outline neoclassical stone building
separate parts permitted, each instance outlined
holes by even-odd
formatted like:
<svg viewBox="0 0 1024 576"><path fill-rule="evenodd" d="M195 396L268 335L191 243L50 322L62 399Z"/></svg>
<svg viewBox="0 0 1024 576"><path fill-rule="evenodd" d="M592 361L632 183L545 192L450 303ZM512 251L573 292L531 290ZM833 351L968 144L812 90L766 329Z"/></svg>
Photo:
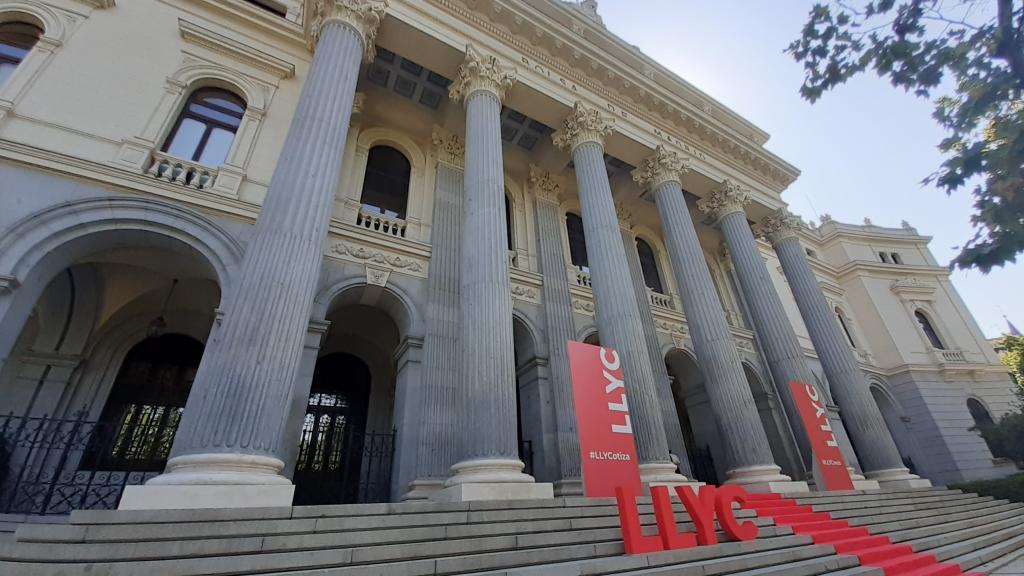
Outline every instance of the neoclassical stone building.
<svg viewBox="0 0 1024 576"><path fill-rule="evenodd" d="M817 385L860 486L914 486L1004 475L1014 466L995 459L971 426L1009 410L1011 382L922 236L908 224L895 228L824 221L811 227L788 213L781 195L799 171L764 148L768 135L606 30L594 1L486 0L0 0L0 415L1 509L18 498L61 497L65 506L136 508L276 505L410 499L521 498L580 493L580 460L565 343L572 339L613 346L621 355L644 481L738 482L758 490L800 490L812 479L809 450L785 385L792 379Z"/></svg>

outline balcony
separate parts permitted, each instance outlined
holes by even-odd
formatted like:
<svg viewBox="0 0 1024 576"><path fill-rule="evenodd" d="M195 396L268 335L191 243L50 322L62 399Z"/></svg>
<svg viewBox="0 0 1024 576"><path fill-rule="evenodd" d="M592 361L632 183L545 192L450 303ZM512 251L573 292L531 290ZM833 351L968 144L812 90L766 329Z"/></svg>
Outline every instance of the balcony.
<svg viewBox="0 0 1024 576"><path fill-rule="evenodd" d="M405 238L407 227L407 223L404 219L383 214L365 206L361 206L357 214L356 225L368 230L371 230L385 235L394 237Z"/></svg>
<svg viewBox="0 0 1024 576"><path fill-rule="evenodd" d="M656 292L648 288L649 304L655 308L659 308L671 311L675 310L672 297L667 295Z"/></svg>
<svg viewBox="0 0 1024 576"><path fill-rule="evenodd" d="M570 267L570 274L573 278L576 285L590 289L592 289L591 278L590 273L575 267Z"/></svg>
<svg viewBox="0 0 1024 576"><path fill-rule="evenodd" d="M145 175L164 181L197 190L206 190L212 187L218 174L218 169L208 167L198 163L177 158L164 153L153 151L151 159L151 163Z"/></svg>
<svg viewBox="0 0 1024 576"><path fill-rule="evenodd" d="M959 350L936 350L941 356L943 361L951 363L966 363L967 360L963 352Z"/></svg>

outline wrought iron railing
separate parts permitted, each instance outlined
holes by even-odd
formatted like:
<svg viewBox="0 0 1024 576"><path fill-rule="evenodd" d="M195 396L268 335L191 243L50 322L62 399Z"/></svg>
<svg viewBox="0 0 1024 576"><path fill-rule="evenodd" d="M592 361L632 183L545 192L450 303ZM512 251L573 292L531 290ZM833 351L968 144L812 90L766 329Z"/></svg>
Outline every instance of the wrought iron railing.
<svg viewBox="0 0 1024 576"><path fill-rule="evenodd" d="M167 457L177 424L177 418L138 419L134 422L99 422L86 420L84 410L71 419L13 416L0 417L0 512L39 515L66 514L75 509L115 509L126 486L142 484L160 472Z"/></svg>
<svg viewBox="0 0 1024 576"><path fill-rule="evenodd" d="M305 434L303 438L293 479L296 485L294 505L389 502L390 498L395 432L356 432L347 427L342 429L336 440L332 440L333 434ZM319 425L324 418L317 418L315 424Z"/></svg>

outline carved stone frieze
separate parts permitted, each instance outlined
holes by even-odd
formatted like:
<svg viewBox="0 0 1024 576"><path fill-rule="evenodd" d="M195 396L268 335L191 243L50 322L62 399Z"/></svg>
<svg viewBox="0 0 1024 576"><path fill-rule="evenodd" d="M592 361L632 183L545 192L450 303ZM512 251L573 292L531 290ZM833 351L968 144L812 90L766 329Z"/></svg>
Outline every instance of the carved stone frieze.
<svg viewBox="0 0 1024 576"><path fill-rule="evenodd" d="M573 110L563 122L561 129L553 135L553 142L558 148L570 151L584 143L595 142L603 147L605 138L614 130L614 121L606 118L596 109L588 107L578 100L574 105Z"/></svg>
<svg viewBox="0 0 1024 576"><path fill-rule="evenodd" d="M804 226L802 220L783 208L764 218L755 231L755 234L766 239L771 243L774 244L783 239L797 236L797 232Z"/></svg>
<svg viewBox="0 0 1024 576"><path fill-rule="evenodd" d="M646 158L639 167L632 171L633 180L642 187L652 189L665 182L676 182L681 185L681 176L690 170L689 162L676 152L668 150L664 145L658 145L653 155Z"/></svg>
<svg viewBox="0 0 1024 576"><path fill-rule="evenodd" d="M729 179L726 179L706 197L698 201L697 205L699 210L717 221L729 214L737 212L744 212L744 206L750 202L749 194L736 183Z"/></svg>
<svg viewBox="0 0 1024 576"><path fill-rule="evenodd" d="M329 250L329 254L353 259L357 261L366 262L389 267L393 270L403 270L416 273L424 271L424 266L420 261L410 258L377 250L364 246L355 245L343 242L339 242L332 245Z"/></svg>
<svg viewBox="0 0 1024 576"><path fill-rule="evenodd" d="M530 186L536 198L558 204L560 203L563 192L563 188L549 173L533 163L529 164L529 180Z"/></svg>
<svg viewBox="0 0 1024 576"><path fill-rule="evenodd" d="M538 301L538 293L535 288L514 284L511 286L511 293L513 297L522 300L530 301L534 302Z"/></svg>
<svg viewBox="0 0 1024 576"><path fill-rule="evenodd" d="M504 100L505 92L516 82L516 74L515 69L502 65L498 58L492 55L481 54L471 43L466 45L466 57L458 72L458 76L449 89L449 97L455 102L464 101L473 93L480 90L486 90L496 95L499 101Z"/></svg>
<svg viewBox="0 0 1024 576"><path fill-rule="evenodd" d="M585 314L592 315L595 313L595 306L593 302L582 300L576 299L572 299L572 306L574 311Z"/></svg>
<svg viewBox="0 0 1024 576"><path fill-rule="evenodd" d="M457 135L451 133L439 126L434 125L432 136L432 141L438 160L449 164L459 168L464 168L465 162L465 144L463 139Z"/></svg>
<svg viewBox="0 0 1024 576"><path fill-rule="evenodd" d="M386 0L314 0L313 9L313 15L310 26L310 49L314 48L318 41L323 26L330 22L341 22L351 27L361 36L364 46L364 60L368 62L372 61L375 55L375 41L378 29L383 18L388 4Z"/></svg>
<svg viewBox="0 0 1024 576"><path fill-rule="evenodd" d="M688 335L688 330L685 324L672 322L666 320L656 319L655 321L655 325L658 330L671 334L684 336Z"/></svg>
<svg viewBox="0 0 1024 576"><path fill-rule="evenodd" d="M923 282L919 279L915 277L906 277L892 283L890 287L891 291L905 300L930 300L934 298L934 294L938 287L932 284Z"/></svg>

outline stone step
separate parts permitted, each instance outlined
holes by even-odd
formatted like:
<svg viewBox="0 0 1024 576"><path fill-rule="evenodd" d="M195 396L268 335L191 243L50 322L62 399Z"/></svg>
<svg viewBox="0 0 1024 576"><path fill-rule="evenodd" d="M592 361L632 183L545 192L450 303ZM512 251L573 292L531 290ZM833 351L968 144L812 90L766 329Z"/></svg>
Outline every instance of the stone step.
<svg viewBox="0 0 1024 576"><path fill-rule="evenodd" d="M1002 504L987 496L987 499L967 504L956 504L949 506L937 506L916 510L909 510L893 512L856 514L833 516L839 519L848 520L851 525L863 525L869 518L871 522L876 523L933 517L938 515L953 514L996 507Z"/></svg>
<svg viewBox="0 0 1024 576"><path fill-rule="evenodd" d="M974 494L937 494L927 496L898 498L879 500L862 499L850 502L820 503L815 502L812 504L815 510L824 512L843 511L858 508L890 508L911 505L922 505L939 502L971 501L980 497Z"/></svg>
<svg viewBox="0 0 1024 576"><path fill-rule="evenodd" d="M893 530L928 527L938 524L957 522L977 518L979 511L983 511L987 514L1017 514L1024 513L1024 504L1012 503L1005 503L991 506L975 508L964 511L916 518L901 519L893 521L883 521L870 524L870 530L882 532ZM869 523L868 519L850 519L851 524L860 525Z"/></svg>
<svg viewBox="0 0 1024 576"><path fill-rule="evenodd" d="M988 574L1005 567L1017 561L1024 560L1024 538L1019 543L1021 547L1009 552L1004 550L997 553L993 559L989 560L985 560L980 564L972 566L969 569L974 572ZM961 562L963 557L958 557L954 561ZM971 559L964 558L964 561L971 562ZM982 560L979 558L973 560Z"/></svg>

